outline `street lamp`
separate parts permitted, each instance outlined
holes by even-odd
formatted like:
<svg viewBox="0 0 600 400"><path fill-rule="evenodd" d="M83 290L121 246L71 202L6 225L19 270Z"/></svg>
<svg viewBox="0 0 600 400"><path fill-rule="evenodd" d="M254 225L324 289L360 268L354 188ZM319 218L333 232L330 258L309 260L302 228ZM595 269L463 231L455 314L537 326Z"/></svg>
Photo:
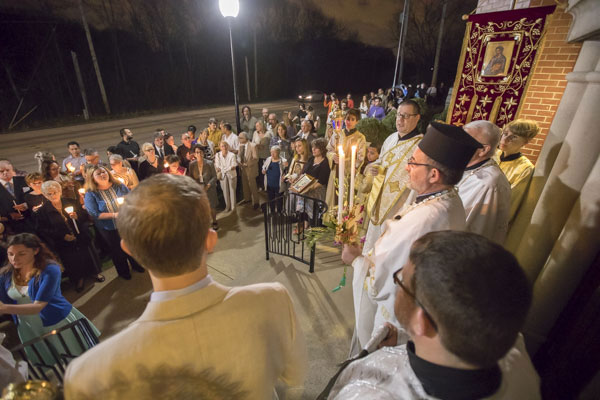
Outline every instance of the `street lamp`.
<svg viewBox="0 0 600 400"><path fill-rule="evenodd" d="M238 101L236 81L235 65L234 56L234 51L232 37L232 33L231 22L233 18L237 17L239 10L239 0L219 0L219 8L222 15L227 19L228 23L230 38L231 55L232 63L233 85L234 93L235 111L237 132L239 134L241 130L240 121Z"/></svg>

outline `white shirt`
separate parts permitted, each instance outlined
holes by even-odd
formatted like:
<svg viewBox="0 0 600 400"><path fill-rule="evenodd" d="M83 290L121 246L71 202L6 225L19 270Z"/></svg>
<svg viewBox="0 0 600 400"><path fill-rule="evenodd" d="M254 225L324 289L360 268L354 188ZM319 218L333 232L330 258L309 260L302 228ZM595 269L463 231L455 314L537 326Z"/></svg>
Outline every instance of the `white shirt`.
<svg viewBox="0 0 600 400"><path fill-rule="evenodd" d="M230 150L235 150L235 151L239 150L239 140L238 136L233 133L228 134L230 135L223 134L222 139L223 140L229 144Z"/></svg>
<svg viewBox="0 0 600 400"><path fill-rule="evenodd" d="M226 174L231 177L237 177L236 170L237 162L237 158L235 154L229 151L228 151L226 156L224 158L222 152L218 152L215 157L215 168L219 170L223 175L223 180Z"/></svg>
<svg viewBox="0 0 600 400"><path fill-rule="evenodd" d="M157 302L170 300L193 292L204 288L214 281L211 276L207 275L206 277L195 283L191 285L181 289L162 291L152 293L150 299L151 302Z"/></svg>

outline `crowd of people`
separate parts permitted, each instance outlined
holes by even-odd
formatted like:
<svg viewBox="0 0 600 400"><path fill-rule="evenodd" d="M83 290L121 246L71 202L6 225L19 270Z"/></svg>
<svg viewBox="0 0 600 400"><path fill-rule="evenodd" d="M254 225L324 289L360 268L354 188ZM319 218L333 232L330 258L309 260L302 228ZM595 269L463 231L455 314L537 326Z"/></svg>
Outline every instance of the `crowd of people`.
<svg viewBox="0 0 600 400"><path fill-rule="evenodd" d="M533 165L519 150L540 131L534 121L515 120L502 129L487 121L473 121L461 128L432 121L423 135L416 128L421 117L418 103L379 92L355 105L350 95L341 101L333 94L325 97L327 116L325 138L316 134L320 119L302 103L297 113L283 112L282 122L265 108L257 119L247 105L242 110L241 132L235 133L229 123L212 118L200 133L190 124L177 147L173 135L157 128L151 143L137 144L130 128L120 130L121 142L107 149L109 165L105 165L94 148L82 150L75 140L67 144L70 155L60 162L48 153L38 155L41 170L29 173L16 171L9 160L0 160L0 210L3 251L0 275L0 314L13 314L23 341L84 317L65 300L60 291L61 268L79 292L88 278L103 282L102 257L110 257L120 278L130 280L132 270L151 274L154 291L144 314L133 325L72 361L65 378L65 398L146 398L156 394L147 380L173 379L190 399L201 393L212 393L221 398L270 398L278 380L293 385L303 383L307 364L303 338L289 294L280 283L231 288L219 285L207 273L206 258L217 242L217 210L230 213L245 202L258 210L264 192L274 213L285 207L277 201L285 191L304 195L289 206L308 214L295 230L300 235L316 210L301 203L309 197L337 205L338 148L356 151L356 200L364 206L364 244L343 246L342 260L354 267L353 290L356 329L350 348L351 359L329 384L320 398L539 398L539 383L519 334L531 301L531 288L515 258L501 247L532 175ZM387 108L396 110L396 131L381 144L368 142L355 126L363 118L384 118ZM297 182L308 175L310 183L299 188ZM345 173L350 174L350 159L346 157Z"/></svg>

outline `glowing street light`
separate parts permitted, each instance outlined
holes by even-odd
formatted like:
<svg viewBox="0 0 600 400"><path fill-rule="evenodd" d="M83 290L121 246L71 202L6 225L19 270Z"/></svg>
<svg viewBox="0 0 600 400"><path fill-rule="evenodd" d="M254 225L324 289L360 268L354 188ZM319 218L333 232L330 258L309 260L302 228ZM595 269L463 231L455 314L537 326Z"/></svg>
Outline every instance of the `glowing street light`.
<svg viewBox="0 0 600 400"><path fill-rule="evenodd" d="M219 0L219 8L222 15L227 19L228 23L230 38L231 55L232 63L233 84L235 109L236 123L237 133L239 134L241 130L239 111L237 91L236 78L233 43L232 39L232 35L231 20L237 16L239 12L239 0Z"/></svg>

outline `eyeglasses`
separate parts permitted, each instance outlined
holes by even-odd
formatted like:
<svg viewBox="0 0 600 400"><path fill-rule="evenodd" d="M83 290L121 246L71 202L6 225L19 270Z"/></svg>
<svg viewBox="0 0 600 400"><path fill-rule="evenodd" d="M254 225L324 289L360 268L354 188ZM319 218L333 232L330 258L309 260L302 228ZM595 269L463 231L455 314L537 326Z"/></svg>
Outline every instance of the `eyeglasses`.
<svg viewBox="0 0 600 400"><path fill-rule="evenodd" d="M430 164L423 163L419 163L415 162L415 161L414 157L412 157L408 160L407 165L416 166L427 166L433 168L434 168L434 166Z"/></svg>
<svg viewBox="0 0 600 400"><path fill-rule="evenodd" d="M397 114L397 117L401 119L406 120L414 116L419 115L417 114Z"/></svg>
<svg viewBox="0 0 600 400"><path fill-rule="evenodd" d="M437 331L437 325L429 313L421 302L417 299L416 294L407 288L403 283L402 274L398 279L399 273L404 269L402 267L393 273L393 279L394 283L400 287L407 294L413 299L417 306L421 308L426 316L429 320L431 324L435 331Z"/></svg>
<svg viewBox="0 0 600 400"><path fill-rule="evenodd" d="M148 148L143 150L145 151L143 152L153 152L156 150L153 148Z"/></svg>

